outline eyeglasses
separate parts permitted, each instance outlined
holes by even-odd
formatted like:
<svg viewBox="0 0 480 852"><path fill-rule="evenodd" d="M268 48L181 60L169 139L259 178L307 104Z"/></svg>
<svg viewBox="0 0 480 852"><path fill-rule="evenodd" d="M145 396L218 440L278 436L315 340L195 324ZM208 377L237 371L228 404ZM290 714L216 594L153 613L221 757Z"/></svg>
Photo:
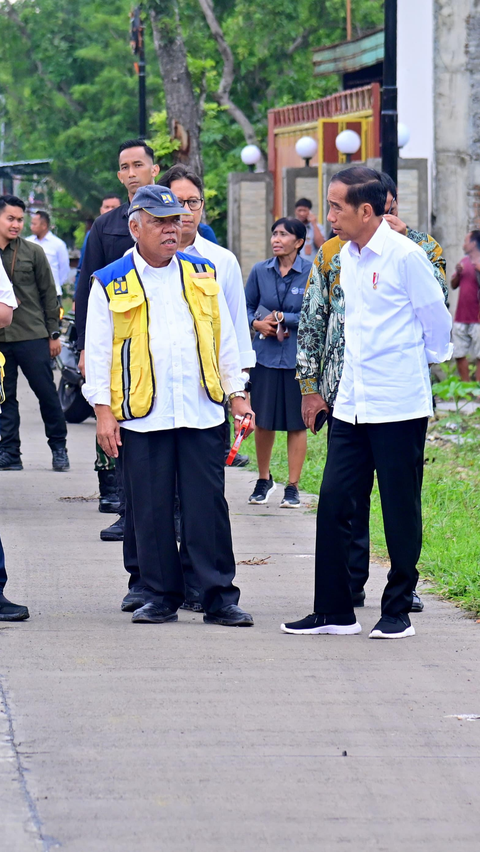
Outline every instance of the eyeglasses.
<svg viewBox="0 0 480 852"><path fill-rule="evenodd" d="M392 214L392 210L397 201L396 197L392 197L392 199L387 215L388 215Z"/></svg>
<svg viewBox="0 0 480 852"><path fill-rule="evenodd" d="M184 200L178 199L179 204L183 207L187 204L191 211L195 211L199 210L203 202L204 198L191 198Z"/></svg>

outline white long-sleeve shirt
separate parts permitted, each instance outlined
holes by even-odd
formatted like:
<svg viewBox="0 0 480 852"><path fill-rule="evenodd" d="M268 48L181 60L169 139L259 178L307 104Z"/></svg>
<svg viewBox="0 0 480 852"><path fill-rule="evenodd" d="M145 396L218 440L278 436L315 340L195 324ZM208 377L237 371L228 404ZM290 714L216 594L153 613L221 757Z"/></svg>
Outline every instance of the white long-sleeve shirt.
<svg viewBox="0 0 480 852"><path fill-rule="evenodd" d="M225 248L206 239L197 233L193 245L183 250L187 254L205 258L211 261L216 269L217 280L223 291L234 326L240 353L241 368L250 368L254 366L256 361L256 354L252 347L252 340L248 321L242 273L237 259L233 253Z"/></svg>
<svg viewBox="0 0 480 852"><path fill-rule="evenodd" d="M367 245L359 252L357 245L350 241L342 247L340 282L345 295L345 362L333 414L338 419L352 423L368 423L391 422L418 418L432 415L432 397L428 363L442 363L451 357L450 333L452 324L451 316L445 305L443 294L434 276L432 266L423 250L414 242L392 230L384 219Z"/></svg>
<svg viewBox="0 0 480 852"><path fill-rule="evenodd" d="M16 299L11 281L7 274L3 265L3 262L0 257L0 302L14 309L18 307L17 299Z"/></svg>
<svg viewBox="0 0 480 852"><path fill-rule="evenodd" d="M122 422L122 427L143 432L185 427L202 429L216 426L224 421L224 407L209 400L205 390L200 383L200 373L193 319L183 294L178 260L175 256L165 268L150 267L135 248L132 254L149 302L150 314L150 347L156 374L156 395L152 410L146 417ZM82 389L85 396L91 404L111 404L110 384L113 332L113 319L103 287L95 278L89 297L87 317L85 353L86 381ZM236 335L224 295L221 289L218 294L221 326L219 364L222 388L227 395L244 389Z"/></svg>
<svg viewBox="0 0 480 852"><path fill-rule="evenodd" d="M70 264L67 246L64 241L50 231L40 240L36 235L28 235L27 239L41 246L45 253L51 268L56 287L57 295L62 296L62 287L68 279L70 271Z"/></svg>

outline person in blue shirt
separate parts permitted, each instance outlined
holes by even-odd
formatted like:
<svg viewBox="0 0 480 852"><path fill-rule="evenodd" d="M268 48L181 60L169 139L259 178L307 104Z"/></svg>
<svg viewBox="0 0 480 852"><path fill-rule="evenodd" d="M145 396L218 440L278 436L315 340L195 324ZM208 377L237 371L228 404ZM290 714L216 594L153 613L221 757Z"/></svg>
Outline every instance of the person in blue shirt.
<svg viewBox="0 0 480 852"><path fill-rule="evenodd" d="M253 344L257 359L255 368L251 372L251 403L256 416L255 439L259 478L248 502L256 504L265 504L276 487L270 472L270 462L276 431L287 431L289 480L280 506L287 508L300 507L298 485L307 448L306 429L301 413L301 392L295 377L296 365L297 330L304 293L311 268L311 262L303 259L299 253L305 241L306 229L303 223L293 218L280 218L273 224L271 242L274 257L254 265L248 278L245 291L249 321L255 333Z"/></svg>
<svg viewBox="0 0 480 852"><path fill-rule="evenodd" d="M200 222L198 226L198 233L204 238L215 244L219 244L217 239L214 231L211 226L204 222Z"/></svg>

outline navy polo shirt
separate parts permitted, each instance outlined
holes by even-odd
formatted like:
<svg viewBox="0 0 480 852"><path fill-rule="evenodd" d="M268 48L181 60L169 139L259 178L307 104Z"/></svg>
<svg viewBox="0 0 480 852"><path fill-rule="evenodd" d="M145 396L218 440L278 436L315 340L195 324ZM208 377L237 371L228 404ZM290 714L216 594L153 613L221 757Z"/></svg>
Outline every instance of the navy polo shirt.
<svg viewBox="0 0 480 852"><path fill-rule="evenodd" d="M252 324L257 310L260 305L270 311L283 311L285 318L285 322L290 334L283 342L279 342L276 337L269 337L262 340L257 331L252 344L257 356L257 362L267 367L282 369L296 369L297 332L304 292L312 266L311 262L303 259L298 254L291 269L285 277L280 275L278 258L274 257L254 265L247 280L245 291L249 323Z"/></svg>

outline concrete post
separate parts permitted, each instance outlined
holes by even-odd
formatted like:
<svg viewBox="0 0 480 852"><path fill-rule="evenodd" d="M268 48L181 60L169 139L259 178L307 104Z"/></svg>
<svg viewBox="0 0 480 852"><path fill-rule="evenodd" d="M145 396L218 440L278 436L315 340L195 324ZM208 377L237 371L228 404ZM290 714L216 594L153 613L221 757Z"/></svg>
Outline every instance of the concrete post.
<svg viewBox="0 0 480 852"><path fill-rule="evenodd" d="M273 181L270 173L256 173L242 172L228 174L228 247L238 258L245 283L252 267L256 262L264 260L271 255L270 230L273 223Z"/></svg>

